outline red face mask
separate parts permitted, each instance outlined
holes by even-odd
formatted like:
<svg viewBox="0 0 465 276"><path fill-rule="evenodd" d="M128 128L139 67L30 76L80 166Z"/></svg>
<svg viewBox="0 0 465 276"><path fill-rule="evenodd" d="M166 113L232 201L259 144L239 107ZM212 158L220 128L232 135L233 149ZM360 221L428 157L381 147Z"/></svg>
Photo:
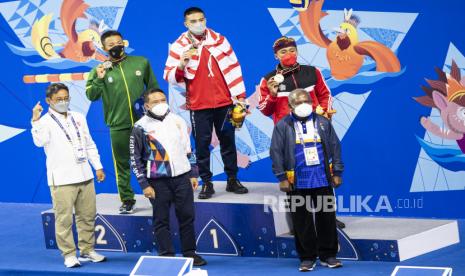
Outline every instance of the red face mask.
<svg viewBox="0 0 465 276"><path fill-rule="evenodd" d="M295 65L297 61L297 55L294 53L288 53L283 56L282 57L280 60L283 66L288 67Z"/></svg>

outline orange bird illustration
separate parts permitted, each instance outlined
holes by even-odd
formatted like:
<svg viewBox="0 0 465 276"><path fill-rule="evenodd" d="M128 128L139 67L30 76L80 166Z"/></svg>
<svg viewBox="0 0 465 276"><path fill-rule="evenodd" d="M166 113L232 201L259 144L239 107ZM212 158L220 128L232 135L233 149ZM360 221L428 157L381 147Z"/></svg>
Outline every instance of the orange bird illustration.
<svg viewBox="0 0 465 276"><path fill-rule="evenodd" d="M48 14L43 16L38 20L34 22L32 29L31 38L32 44L37 51L39 55L46 59L65 58L79 62L85 62L90 59L105 60L105 56L97 52L96 45L101 48L100 34L104 29L104 22L100 21L100 26L93 26L90 24L89 28L79 33L76 30L76 21L80 18L86 18L85 12L89 6L81 0L64 0L61 6L60 17L63 30L68 39L67 43L53 43L49 35L49 26L54 14ZM60 53L57 53L53 47L62 46L64 47Z"/></svg>
<svg viewBox="0 0 465 276"><path fill-rule="evenodd" d="M80 18L87 18L84 13L89 6L81 0L64 0L61 9L60 15L63 29L69 40L65 43L64 49L60 52L60 56L80 62L84 62L94 58L102 61L106 59L105 56L97 52L94 43L100 44L100 36L95 30L89 29L78 34L75 28L77 19Z"/></svg>
<svg viewBox="0 0 465 276"><path fill-rule="evenodd" d="M376 63L376 71L383 72L399 72L401 68L399 60L393 52L389 48L382 44L375 41L363 41L359 42L358 38L357 27L360 21L358 17L352 14L352 8L348 11L344 8L344 20L336 30L338 34L334 42L325 36L320 26L320 20L328 14L322 10L322 6L325 0L313 0L305 11L299 12L299 18L302 29L306 37L314 44L327 49L327 56L332 76L336 79L343 80L351 78L359 72L364 60L364 56L370 56Z"/></svg>

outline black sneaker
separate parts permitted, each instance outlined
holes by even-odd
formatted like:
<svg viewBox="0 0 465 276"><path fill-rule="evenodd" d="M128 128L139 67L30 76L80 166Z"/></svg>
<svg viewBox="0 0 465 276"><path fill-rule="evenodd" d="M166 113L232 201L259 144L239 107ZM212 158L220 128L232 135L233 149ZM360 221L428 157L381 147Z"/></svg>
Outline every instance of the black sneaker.
<svg viewBox="0 0 465 276"><path fill-rule="evenodd" d="M342 229L344 229L346 227L345 223L344 223L341 221L337 219L336 220L336 224L337 228Z"/></svg>
<svg viewBox="0 0 465 276"><path fill-rule="evenodd" d="M199 199L207 199L211 198L215 191L213 187L213 183L211 181L207 181L203 183L202 188L198 196Z"/></svg>
<svg viewBox="0 0 465 276"><path fill-rule="evenodd" d="M134 200L129 200L131 201L127 201L123 202L123 203L119 209L119 213L122 214L130 214L134 213L135 208L134 208L136 201Z"/></svg>
<svg viewBox="0 0 465 276"><path fill-rule="evenodd" d="M301 262L299 267L299 271L304 272L312 271L314 269L316 265L316 261L314 260L305 260Z"/></svg>
<svg viewBox="0 0 465 276"><path fill-rule="evenodd" d="M338 268L343 266L341 261L334 257L330 257L324 260L320 260L320 265L325 266L331 268Z"/></svg>
<svg viewBox="0 0 465 276"><path fill-rule="evenodd" d="M226 189L227 192L232 192L236 194L243 194L248 193L248 189L242 185L240 181L239 180L234 178L230 178L229 180L228 178Z"/></svg>
<svg viewBox="0 0 465 276"><path fill-rule="evenodd" d="M203 266L207 264L207 263L200 255L196 254L195 254L191 256L187 256L185 257L193 258L194 262L193 260L193 265L196 266Z"/></svg>

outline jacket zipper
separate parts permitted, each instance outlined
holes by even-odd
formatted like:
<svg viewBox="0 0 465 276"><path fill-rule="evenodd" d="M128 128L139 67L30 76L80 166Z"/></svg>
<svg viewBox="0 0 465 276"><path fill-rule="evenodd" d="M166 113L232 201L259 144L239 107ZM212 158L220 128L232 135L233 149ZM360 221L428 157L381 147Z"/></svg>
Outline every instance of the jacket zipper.
<svg viewBox="0 0 465 276"><path fill-rule="evenodd" d="M329 168L329 163L327 151L325 144L322 137L324 136L320 133L320 126L321 125L317 124L317 130L320 137L321 145L322 145L324 158L325 168L326 177L329 185L331 186L332 181L332 177ZM316 121L316 118L315 119Z"/></svg>
<svg viewBox="0 0 465 276"><path fill-rule="evenodd" d="M132 125L134 125L134 120L133 116L131 100L130 96L127 82L125 77L124 72L122 68L121 63L118 64L122 75L126 90L128 101L129 108L131 121Z"/></svg>

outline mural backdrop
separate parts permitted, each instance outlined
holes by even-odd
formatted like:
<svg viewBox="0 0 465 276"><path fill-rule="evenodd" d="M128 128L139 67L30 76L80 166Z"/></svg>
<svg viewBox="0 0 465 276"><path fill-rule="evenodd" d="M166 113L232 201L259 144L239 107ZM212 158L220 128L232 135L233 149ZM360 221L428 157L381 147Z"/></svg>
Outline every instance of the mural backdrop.
<svg viewBox="0 0 465 276"><path fill-rule="evenodd" d="M1 56L0 101L0 160L2 176L2 191L0 201L15 202L51 202L46 180L44 152L33 145L30 133L31 110L37 101L44 101L44 90L50 81L62 80L71 88L71 109L86 114L92 134L98 146L108 177L105 182L97 185L97 192L116 192L108 128L104 125L101 102L89 103L84 94L87 73L105 58L99 37L106 29L118 29L129 42L128 53L148 57L162 88L169 94L170 107L189 121L188 113L184 108L184 91L178 87L170 86L161 78L169 46L185 29L183 25L183 10L193 4L205 10L208 26L228 37L242 65L251 111L242 129L236 133L241 181L275 182L268 153L273 124L272 120L259 112L257 87L262 77L276 66L271 44L282 34L297 40L300 63L314 65L320 68L333 95L333 106L337 111L333 118L334 127L343 144L343 158L346 164L343 186L337 190L340 212L356 215L461 218L465 217L465 67L465 41L463 35L465 2L460 0L436 1L414 0L395 2L384 0L311 1L306 10L285 0L259 0L222 2L202 0L195 1L75 0L21 0L16 1L0 1L0 48ZM218 142L215 137L212 141L212 170L217 180L224 180Z"/></svg>

